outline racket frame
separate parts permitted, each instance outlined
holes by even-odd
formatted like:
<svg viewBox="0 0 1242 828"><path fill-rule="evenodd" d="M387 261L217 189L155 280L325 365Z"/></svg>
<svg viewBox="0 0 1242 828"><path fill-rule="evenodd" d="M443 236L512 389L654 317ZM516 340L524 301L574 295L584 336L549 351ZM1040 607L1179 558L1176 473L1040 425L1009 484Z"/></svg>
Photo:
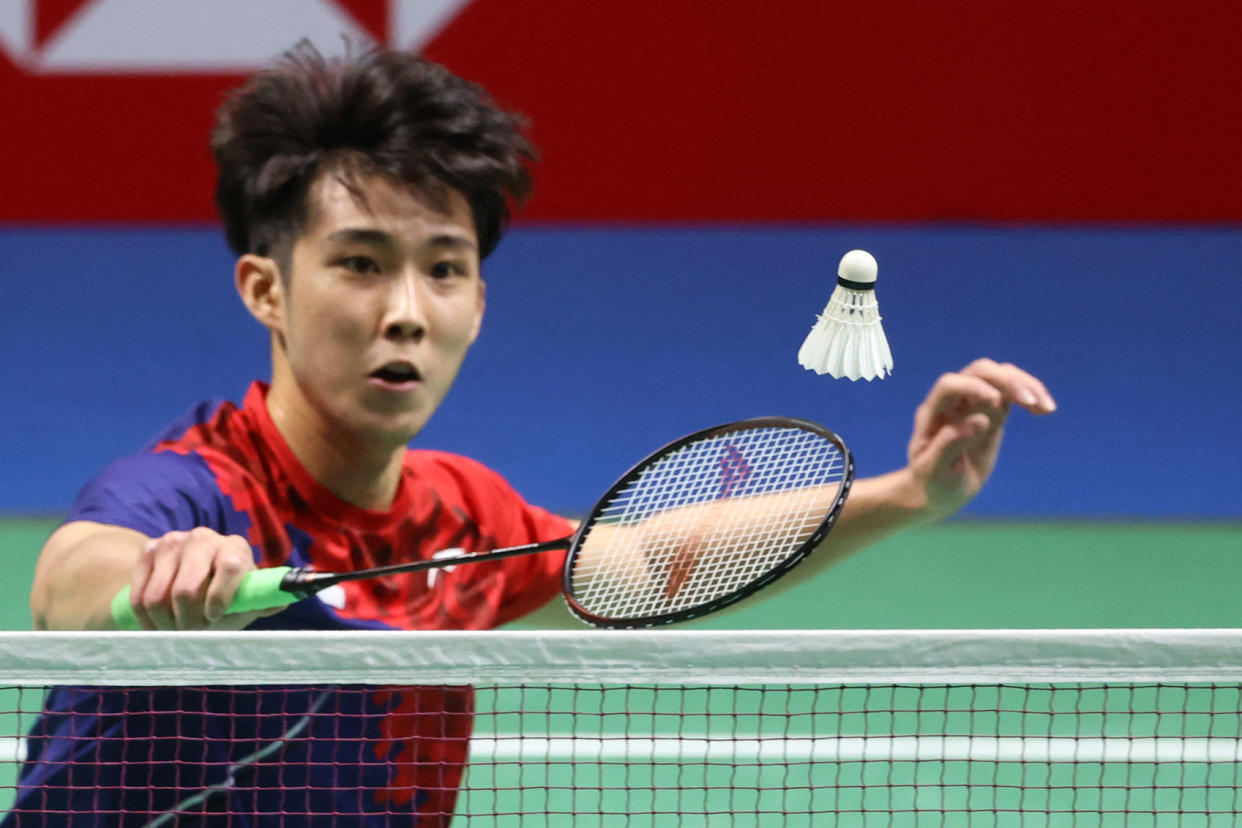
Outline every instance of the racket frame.
<svg viewBox="0 0 1242 828"><path fill-rule="evenodd" d="M645 628L683 622L721 610L750 596L774 582L802 562L824 539L839 517L853 483L855 469L853 455L839 435L816 422L804 419L784 416L763 416L726 423L694 432L669 443L638 462L616 481L597 502L572 537L562 575L563 596L569 610L584 623L600 628L619 629ZM634 481L652 464L687 445L711 436L747 431L766 427L795 428L815 434L835 444L841 451L843 463L842 480L833 503L818 526L803 544L788 556L745 585L723 596L674 612L634 618L614 618L597 615L582 607L574 597L573 578L575 566L583 541L596 521L619 492Z"/></svg>

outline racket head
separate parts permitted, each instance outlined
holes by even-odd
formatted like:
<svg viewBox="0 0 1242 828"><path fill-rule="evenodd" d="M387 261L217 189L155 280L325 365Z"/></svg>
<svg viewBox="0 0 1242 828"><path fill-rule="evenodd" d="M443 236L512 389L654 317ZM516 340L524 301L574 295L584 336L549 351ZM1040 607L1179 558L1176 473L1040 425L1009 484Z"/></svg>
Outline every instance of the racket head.
<svg viewBox="0 0 1242 828"><path fill-rule="evenodd" d="M681 622L720 610L760 590L791 570L822 542L840 514L853 480L855 462L841 437L813 421L784 417L759 417L704 429L671 442L642 460L617 480L591 510L573 537L563 572L564 595L571 613L591 625L610 628L641 628Z"/></svg>

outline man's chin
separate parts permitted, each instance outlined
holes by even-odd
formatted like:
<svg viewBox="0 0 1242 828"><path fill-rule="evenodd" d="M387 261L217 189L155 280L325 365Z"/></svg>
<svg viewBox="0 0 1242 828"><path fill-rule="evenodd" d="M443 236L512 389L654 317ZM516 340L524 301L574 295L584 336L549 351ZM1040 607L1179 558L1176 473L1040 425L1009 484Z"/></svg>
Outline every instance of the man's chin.
<svg viewBox="0 0 1242 828"><path fill-rule="evenodd" d="M422 429L435 409L423 395L366 395L359 401L358 422L368 431L392 440L408 441Z"/></svg>
<svg viewBox="0 0 1242 828"><path fill-rule="evenodd" d="M385 445L394 449L408 444L421 432L429 417L410 412L399 416L372 414L363 426L367 441Z"/></svg>
<svg viewBox="0 0 1242 828"><path fill-rule="evenodd" d="M405 424L398 426L393 426L380 431L380 438L394 447L408 445L421 432L425 424L425 419L413 424Z"/></svg>

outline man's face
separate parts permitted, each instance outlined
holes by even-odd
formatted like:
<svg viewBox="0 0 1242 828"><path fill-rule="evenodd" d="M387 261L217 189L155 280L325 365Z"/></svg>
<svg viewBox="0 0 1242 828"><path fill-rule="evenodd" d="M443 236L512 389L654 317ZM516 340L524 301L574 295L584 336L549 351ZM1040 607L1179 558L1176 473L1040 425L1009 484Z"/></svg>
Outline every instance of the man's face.
<svg viewBox="0 0 1242 828"><path fill-rule="evenodd" d="M484 303L477 239L468 202L454 190L437 206L377 176L358 180L366 199L364 205L333 175L323 175L309 188L309 224L293 245L286 287L285 318L277 337L301 396L330 424L369 439L403 444L419 432L447 393L480 326Z"/></svg>

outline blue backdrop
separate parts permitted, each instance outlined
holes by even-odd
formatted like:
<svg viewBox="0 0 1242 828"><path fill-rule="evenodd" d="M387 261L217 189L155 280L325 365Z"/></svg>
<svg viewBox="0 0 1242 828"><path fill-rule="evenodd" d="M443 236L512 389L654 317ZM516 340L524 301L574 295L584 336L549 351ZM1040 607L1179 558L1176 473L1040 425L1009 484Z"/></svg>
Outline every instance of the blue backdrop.
<svg viewBox="0 0 1242 828"><path fill-rule="evenodd" d="M466 453L502 471L533 501L567 513L581 512L632 461L681 432L741 417L778 412L818 420L841 433L857 453L860 475L900 466L914 409L937 375L983 355L1019 363L1044 378L1061 405L1057 415L1036 421L1019 412L1013 419L996 476L967 512L976 516L1242 518L1242 440L1239 436L1242 229L1048 229L995 226L669 227L522 227L515 229L485 266L489 304L482 334L447 402L415 444ZM266 335L242 310L231 288L232 261L217 229L0 229L5 288L0 326L6 376L0 410L0 514L54 513L65 508L83 482L110 459L138 448L167 421L205 397L239 398L251 378L268 376ZM880 262L879 302L896 361L893 377L874 383L839 381L806 372L795 363L796 349L832 290L836 261L853 246L871 250Z"/></svg>

